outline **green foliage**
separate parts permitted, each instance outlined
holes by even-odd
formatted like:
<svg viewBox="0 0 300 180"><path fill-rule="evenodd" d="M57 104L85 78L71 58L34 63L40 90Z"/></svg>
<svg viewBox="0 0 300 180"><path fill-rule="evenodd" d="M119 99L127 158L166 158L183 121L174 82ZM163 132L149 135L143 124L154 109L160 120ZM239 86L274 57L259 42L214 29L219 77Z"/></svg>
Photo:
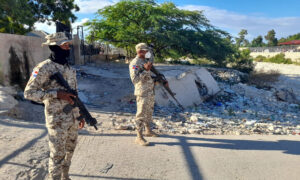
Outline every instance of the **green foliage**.
<svg viewBox="0 0 300 180"><path fill-rule="evenodd" d="M203 66L215 66L215 63L205 58L199 58L195 60L190 61L192 62L192 64Z"/></svg>
<svg viewBox="0 0 300 180"><path fill-rule="evenodd" d="M188 61L184 61L176 60L172 60L174 61L170 61L169 64L175 64L188 65L193 65Z"/></svg>
<svg viewBox="0 0 300 180"><path fill-rule="evenodd" d="M34 23L38 21L43 22L47 21L49 22L58 20L66 24L69 24L70 18L72 23L76 20L76 16L74 15L73 11L78 11L79 7L74 4L74 0L48 1L50 0L0 0L0 32L5 33L24 34L27 32L32 30Z"/></svg>
<svg viewBox="0 0 300 180"><path fill-rule="evenodd" d="M267 61L267 57L260 55L256 57L255 58L254 60L258 62L266 62Z"/></svg>
<svg viewBox="0 0 300 180"><path fill-rule="evenodd" d="M276 56L268 58L260 55L261 56L257 56L254 60L260 62L268 62L282 64L293 64L292 60L289 58L285 58L285 54L281 53L279 54L276 55Z"/></svg>
<svg viewBox="0 0 300 180"><path fill-rule="evenodd" d="M270 46L276 46L278 43L278 41L276 37L275 38L276 33L275 30L271 29L273 30L270 30L266 36L265 35L265 39L268 41L267 45Z"/></svg>
<svg viewBox="0 0 300 180"><path fill-rule="evenodd" d="M281 54L279 54L273 57L267 59L267 61L274 63L287 64L292 64L292 60L289 58L285 58L285 56L282 52Z"/></svg>
<svg viewBox="0 0 300 180"><path fill-rule="evenodd" d="M102 9L98 10L98 18L84 24L90 28L89 40L98 40L103 42L107 42L115 46L126 49L128 54L132 57L136 54L134 48L136 44L142 42L154 44L154 52L156 56L156 60L161 62L167 58L175 59L179 57L187 57L193 59L202 58L206 58L215 62L220 66L226 65L226 58L232 55L234 51L227 33L213 27L206 18L201 11L190 11L177 8L173 3L169 2L158 4L151 0L123 0L114 5L108 6Z"/></svg>
<svg viewBox="0 0 300 180"><path fill-rule="evenodd" d="M244 50L240 50L236 51L236 52L231 59L227 60L229 61L232 68L236 69L242 72L248 73L252 71L253 71L254 68L253 59L250 55L250 50L248 49L242 49Z"/></svg>
<svg viewBox="0 0 300 180"><path fill-rule="evenodd" d="M240 36L237 38L235 38L237 48L238 47L246 47L250 45L249 41L244 37L248 34L248 33L246 29L242 29L239 33L238 35Z"/></svg>
<svg viewBox="0 0 300 180"><path fill-rule="evenodd" d="M291 35L286 38L282 38L277 42L279 43L288 42L289 41L296 40L300 40L300 33L296 33L298 34Z"/></svg>
<svg viewBox="0 0 300 180"><path fill-rule="evenodd" d="M263 43L263 38L260 34L259 36L253 39L251 43L251 46L254 47L261 47L266 45Z"/></svg>

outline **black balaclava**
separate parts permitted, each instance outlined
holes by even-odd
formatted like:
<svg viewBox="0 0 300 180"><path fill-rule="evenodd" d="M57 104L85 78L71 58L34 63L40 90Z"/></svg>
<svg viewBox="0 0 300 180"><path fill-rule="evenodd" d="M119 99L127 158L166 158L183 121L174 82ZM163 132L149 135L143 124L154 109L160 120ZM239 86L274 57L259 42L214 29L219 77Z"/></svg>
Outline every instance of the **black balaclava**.
<svg viewBox="0 0 300 180"><path fill-rule="evenodd" d="M64 50L57 45L52 45L54 46L49 46L50 49L52 53L51 54L49 58L54 62L62 65L68 64L67 58L68 58L70 54L70 50Z"/></svg>

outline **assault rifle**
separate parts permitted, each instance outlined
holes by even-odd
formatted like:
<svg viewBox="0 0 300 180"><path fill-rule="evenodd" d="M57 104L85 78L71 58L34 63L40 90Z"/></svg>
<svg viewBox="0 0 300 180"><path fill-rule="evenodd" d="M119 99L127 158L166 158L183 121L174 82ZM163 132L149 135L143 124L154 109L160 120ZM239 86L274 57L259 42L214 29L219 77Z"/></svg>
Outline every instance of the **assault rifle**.
<svg viewBox="0 0 300 180"><path fill-rule="evenodd" d="M162 84L165 89L171 96L175 101L179 107L183 110L184 110L184 108L179 102L176 98L175 95L176 95L170 88L168 84L168 82L163 74L162 74L158 71L156 69L152 64L152 66L150 70L154 75L155 73L155 77L151 77L153 78L155 82L158 82Z"/></svg>
<svg viewBox="0 0 300 180"><path fill-rule="evenodd" d="M80 99L79 99L77 91L72 89L59 71L50 76L51 81L52 80L55 80L58 84L66 89L65 91L72 94L76 96L75 98L71 97L75 103L72 105L69 104L64 107L63 111L68 114L69 113L71 112L73 108L78 107L80 112L80 117L77 118L77 120L85 119L86 123L90 125L91 126L95 126L93 127L97 130L98 129L96 125L97 124L97 120L94 118L93 118Z"/></svg>

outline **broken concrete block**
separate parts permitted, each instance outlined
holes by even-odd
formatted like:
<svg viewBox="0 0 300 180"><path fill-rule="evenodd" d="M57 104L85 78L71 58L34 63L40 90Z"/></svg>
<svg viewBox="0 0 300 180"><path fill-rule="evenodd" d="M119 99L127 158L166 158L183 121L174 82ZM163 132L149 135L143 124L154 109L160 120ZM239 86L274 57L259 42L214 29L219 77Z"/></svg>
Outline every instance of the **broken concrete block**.
<svg viewBox="0 0 300 180"><path fill-rule="evenodd" d="M281 90L277 90L275 93L276 96L278 100L287 102L295 104L300 104L300 101L296 95L293 91L292 89L279 89Z"/></svg>
<svg viewBox="0 0 300 180"><path fill-rule="evenodd" d="M9 90L11 88L6 87L2 87L1 85L0 90L0 113L5 113L9 111L13 108L18 104L18 101L16 101Z"/></svg>
<svg viewBox="0 0 300 180"><path fill-rule="evenodd" d="M179 103L184 107L192 106L194 105L198 105L209 97L214 95L220 91L220 89L217 83L208 71L204 68L194 68L187 70L172 70L164 72L163 73L168 81L170 89L176 94L175 96ZM176 102L164 88L162 85L156 85L155 90L156 95L155 98L156 104L162 106L167 106L171 104L176 105L178 104Z"/></svg>

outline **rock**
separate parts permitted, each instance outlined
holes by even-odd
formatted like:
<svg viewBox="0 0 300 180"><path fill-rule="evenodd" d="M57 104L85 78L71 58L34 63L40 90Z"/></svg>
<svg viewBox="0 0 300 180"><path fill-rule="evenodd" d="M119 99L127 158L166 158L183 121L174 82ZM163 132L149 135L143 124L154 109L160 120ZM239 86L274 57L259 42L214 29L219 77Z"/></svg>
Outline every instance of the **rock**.
<svg viewBox="0 0 300 180"><path fill-rule="evenodd" d="M300 100L299 100L297 95L296 97L296 93L295 95L292 89L281 89L277 91L276 90L275 94L278 100L287 102L295 104L300 104Z"/></svg>
<svg viewBox="0 0 300 180"><path fill-rule="evenodd" d="M217 68L207 68L208 70L214 78L215 79L218 81L227 83L231 84L235 84L246 81L248 79L248 75L239 71L233 69Z"/></svg>
<svg viewBox="0 0 300 180"><path fill-rule="evenodd" d="M189 134L199 134L200 130L198 129L189 129L187 130Z"/></svg>
<svg viewBox="0 0 300 180"><path fill-rule="evenodd" d="M198 122L198 117L194 115L190 117L190 121L193 122Z"/></svg>
<svg viewBox="0 0 300 180"><path fill-rule="evenodd" d="M274 126L272 125L271 124L268 128L269 131L274 131Z"/></svg>
<svg viewBox="0 0 300 180"><path fill-rule="evenodd" d="M272 92L260 89L258 89L255 87L249 86L245 84L240 83L232 86L232 89L236 92L245 96L249 98L260 100L265 99L272 99L273 97L273 96Z"/></svg>
<svg viewBox="0 0 300 180"><path fill-rule="evenodd" d="M0 84L0 92L5 92L5 93L10 95L13 96L17 94L17 91L15 90L16 89L10 86L1 86Z"/></svg>
<svg viewBox="0 0 300 180"><path fill-rule="evenodd" d="M178 132L181 134L187 134L187 130L186 129L182 129Z"/></svg>
<svg viewBox="0 0 300 180"><path fill-rule="evenodd" d="M183 70L172 70L163 73L168 81L170 89L176 94L176 98L181 105L185 107L196 105L198 105L209 97L214 95L220 91L220 89L217 83L213 78L209 72L204 68L190 68L192 69L181 71ZM162 106L178 106L177 102L173 99L170 95L160 84L155 87L155 95L156 93L155 100L156 104Z"/></svg>
<svg viewBox="0 0 300 180"><path fill-rule="evenodd" d="M283 134L282 128L275 128L273 135L274 134L279 134L277 135Z"/></svg>
<svg viewBox="0 0 300 180"><path fill-rule="evenodd" d="M156 126L158 126L160 128L165 128L166 127L166 123L162 121L157 121L155 122Z"/></svg>
<svg viewBox="0 0 300 180"><path fill-rule="evenodd" d="M115 128L117 130L130 130L130 127L125 125L120 125Z"/></svg>
<svg viewBox="0 0 300 180"><path fill-rule="evenodd" d="M13 91L10 87L2 87L1 85L0 92L0 113L6 113L8 112L18 104L18 102L19 101L15 100L15 98L11 95L17 92ZM12 90L12 92L9 91Z"/></svg>

